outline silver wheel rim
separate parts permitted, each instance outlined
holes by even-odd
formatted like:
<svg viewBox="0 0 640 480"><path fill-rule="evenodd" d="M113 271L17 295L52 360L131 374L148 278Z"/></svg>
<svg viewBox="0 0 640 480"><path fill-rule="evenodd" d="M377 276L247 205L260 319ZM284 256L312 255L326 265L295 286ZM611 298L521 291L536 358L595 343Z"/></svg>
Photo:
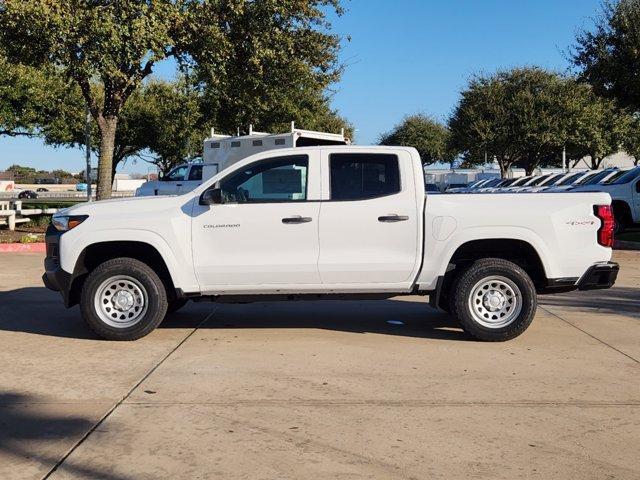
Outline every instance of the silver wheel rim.
<svg viewBox="0 0 640 480"><path fill-rule="evenodd" d="M138 323L144 316L147 310L148 304L148 295L143 285L137 280L129 276L121 275L111 277L101 283L96 292L94 299L94 304L96 312L103 322L113 327L122 329L130 327Z"/></svg>
<svg viewBox="0 0 640 480"><path fill-rule="evenodd" d="M495 329L506 327L516 320L522 309L523 301L521 291L515 283L506 277L498 276L491 276L481 280L472 288L468 303L470 313L475 321L481 325L488 328Z"/></svg>

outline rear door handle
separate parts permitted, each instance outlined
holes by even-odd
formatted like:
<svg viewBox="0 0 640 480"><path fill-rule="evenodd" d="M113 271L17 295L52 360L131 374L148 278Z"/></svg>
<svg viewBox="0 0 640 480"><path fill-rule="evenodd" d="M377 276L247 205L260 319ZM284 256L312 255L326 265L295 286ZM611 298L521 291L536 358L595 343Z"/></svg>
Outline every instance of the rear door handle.
<svg viewBox="0 0 640 480"><path fill-rule="evenodd" d="M305 217L297 215L295 216L294 216L282 218L282 223L287 224L296 224L307 223L312 221L312 217Z"/></svg>
<svg viewBox="0 0 640 480"><path fill-rule="evenodd" d="M404 215L400 215L392 214L394 215L390 215L382 216L378 217L378 221L390 223L395 222L405 221L409 220L409 217Z"/></svg>

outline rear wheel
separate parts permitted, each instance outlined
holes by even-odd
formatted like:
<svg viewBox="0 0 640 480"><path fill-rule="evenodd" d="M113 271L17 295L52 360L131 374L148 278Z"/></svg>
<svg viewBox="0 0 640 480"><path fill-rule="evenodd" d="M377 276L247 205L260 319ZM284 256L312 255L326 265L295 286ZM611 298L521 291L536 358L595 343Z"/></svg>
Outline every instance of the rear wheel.
<svg viewBox="0 0 640 480"><path fill-rule="evenodd" d="M163 283L154 270L144 263L132 258L118 258L104 262L89 274L83 286L80 304L82 316L93 331L103 338L111 340L134 340L145 336L158 326L166 314L168 305L166 291Z"/></svg>
<svg viewBox="0 0 640 480"><path fill-rule="evenodd" d="M484 341L505 341L516 337L523 333L532 322L537 306L537 298L534 284L524 270L514 263L499 258L487 258L475 262L464 271L455 281L452 289L454 313L458 318L464 330L475 338Z"/></svg>

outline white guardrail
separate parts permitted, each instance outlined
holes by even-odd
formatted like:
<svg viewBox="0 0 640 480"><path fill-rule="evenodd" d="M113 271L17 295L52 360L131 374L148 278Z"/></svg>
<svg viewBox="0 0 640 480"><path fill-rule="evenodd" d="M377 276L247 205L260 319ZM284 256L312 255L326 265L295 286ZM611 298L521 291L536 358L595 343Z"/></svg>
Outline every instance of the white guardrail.
<svg viewBox="0 0 640 480"><path fill-rule="evenodd" d="M86 200L87 196L86 192L62 191L56 192L36 192L38 200L65 200L67 199L81 201ZM12 192L0 192L0 200L18 200L19 191L14 191ZM131 197L135 195L135 191L122 191L120 192L112 192L112 198L116 198ZM95 196L91 197L95 199Z"/></svg>
<svg viewBox="0 0 640 480"><path fill-rule="evenodd" d="M41 215L52 215L62 208L29 208L29 203L24 202L21 200L11 200L9 201L0 201L0 225L6 225L10 231L14 231L17 224L30 222L30 216ZM32 200L31 203L36 203L37 201Z"/></svg>

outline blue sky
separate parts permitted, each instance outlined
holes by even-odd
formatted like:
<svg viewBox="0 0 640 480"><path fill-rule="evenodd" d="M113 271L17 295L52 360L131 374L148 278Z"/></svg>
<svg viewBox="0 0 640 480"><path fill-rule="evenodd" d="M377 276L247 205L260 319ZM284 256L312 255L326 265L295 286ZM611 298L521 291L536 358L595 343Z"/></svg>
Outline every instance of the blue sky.
<svg viewBox="0 0 640 480"><path fill-rule="evenodd" d="M592 18L599 9L600 0L397 0L352 0L344 2L348 10L342 17L332 18L335 31L343 37L351 36L351 40L343 42L342 60L347 66L341 82L334 87L333 106L356 126L356 143L362 144L375 143L380 134L390 129L407 114L426 113L445 121L457 102L459 93L471 75L520 65L536 65L560 71L567 71L566 53L579 28L592 26ZM0 170L14 163L50 170L56 168L77 172L83 168L84 158L80 150L45 147L38 139L10 139L0 137ZM162 77L172 77L173 65L169 62L159 67L154 74ZM123 169L129 172L147 172L147 164L140 161Z"/></svg>

